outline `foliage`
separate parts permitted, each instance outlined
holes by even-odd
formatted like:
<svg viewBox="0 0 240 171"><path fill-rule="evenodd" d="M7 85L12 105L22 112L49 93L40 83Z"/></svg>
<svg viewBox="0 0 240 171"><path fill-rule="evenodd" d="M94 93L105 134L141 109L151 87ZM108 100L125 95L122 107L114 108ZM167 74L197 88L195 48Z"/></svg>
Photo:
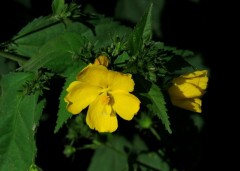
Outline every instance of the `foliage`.
<svg viewBox="0 0 240 171"><path fill-rule="evenodd" d="M37 152L36 140L37 130L41 117L48 115L44 111L45 104L49 104L49 99L46 95L46 91L57 91L49 88L53 78L63 80L61 92L55 92L59 95L56 108L57 113L50 113L56 116L54 134L64 133L65 140L63 152L67 158L72 157L77 153L81 153L83 149L91 149L94 153L90 160L87 171L99 170L106 171L111 170L118 171L127 170L131 171L136 170L144 171L153 170L163 171L180 170L171 160L168 149L165 145L166 138L172 137L176 127L172 122L175 115L185 112L192 117L192 125L200 131L203 124L201 117L183 110L177 109L171 105L167 92L171 80L176 76L199 69L207 68L202 64L201 56L189 51L167 46L162 42L152 38L154 34L161 35L153 31L161 27L152 22L152 18L156 16L156 10L153 3L145 4L145 12L134 28L124 25L112 18L97 14L86 13L81 10L80 6L74 2L68 4L63 0L52 0L52 14L36 18L25 26L10 40L0 44L0 89L0 135L0 171L12 170L11 171L41 170L41 163L35 163ZM67 94L66 90L70 83L76 80L77 74L90 63L100 55L106 55L110 61L109 69L131 74L135 83L134 93L141 101L140 110L133 120L126 123L120 119L118 131L111 133L99 133L87 127L85 120L86 110L77 116L72 116L67 110L64 98ZM123 1L118 5L117 12L122 5L130 3ZM161 9L165 1L160 1ZM67 128L67 132L63 132L63 128ZM118 16L124 16L121 12ZM11 63L11 67L5 63ZM79 143L82 139L85 143Z"/></svg>

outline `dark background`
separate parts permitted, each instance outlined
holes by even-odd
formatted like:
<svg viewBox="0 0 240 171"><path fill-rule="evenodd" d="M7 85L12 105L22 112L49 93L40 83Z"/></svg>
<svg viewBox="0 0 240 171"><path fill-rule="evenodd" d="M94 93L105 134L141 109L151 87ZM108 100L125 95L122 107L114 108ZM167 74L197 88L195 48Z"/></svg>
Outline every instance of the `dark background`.
<svg viewBox="0 0 240 171"><path fill-rule="evenodd" d="M235 116L239 114L239 111L234 109L237 100L233 100L234 98L238 99L237 92L238 87L235 66L238 54L233 53L235 38L230 21L232 17L228 15L227 8L222 9L226 4L220 4L220 2L211 2L207 0L200 0L198 4L185 0L167 0L162 16L162 31L163 35L161 40L167 44L185 49L189 49L203 54L205 65L209 67L211 71L211 76L209 82L208 90L203 99L203 117L205 121L205 125L199 139L202 144L202 158L196 171L215 170L235 170L237 162L234 156L237 155L236 141L237 133ZM0 30L0 42L8 40L20 30L24 26L34 18L51 13L51 0L31 1L31 8L27 8L13 0L0 1L0 19L1 23ZM68 170L72 169L80 163L72 163L70 159L66 160L62 153L62 145L64 141L61 135L54 135L52 132L56 118L50 116L50 120L41 124L38 130L37 141L39 150L37 160L44 171L53 169L58 170L64 167L64 165L70 165ZM80 2L83 6L90 3L94 6L97 12L110 16L114 16L114 6L117 4L112 0L84 0ZM91 153L90 151L84 155L77 156L83 161L82 167L87 167ZM49 93L48 96L53 98L59 95ZM62 86L56 83L53 87L59 88Z"/></svg>

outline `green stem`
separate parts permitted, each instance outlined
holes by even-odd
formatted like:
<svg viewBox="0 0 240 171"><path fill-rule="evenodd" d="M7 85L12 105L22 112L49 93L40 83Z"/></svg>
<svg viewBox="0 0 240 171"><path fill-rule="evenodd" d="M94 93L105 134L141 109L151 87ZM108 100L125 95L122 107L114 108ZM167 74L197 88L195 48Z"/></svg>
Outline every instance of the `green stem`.
<svg viewBox="0 0 240 171"><path fill-rule="evenodd" d="M150 130L153 135L160 141L161 139L159 135L156 130L152 127L150 127Z"/></svg>
<svg viewBox="0 0 240 171"><path fill-rule="evenodd" d="M7 58L5 59L10 59L10 60L18 62L20 66L21 64L21 66L28 61L27 60L25 57L23 57L12 54L1 51L0 52L0 57Z"/></svg>

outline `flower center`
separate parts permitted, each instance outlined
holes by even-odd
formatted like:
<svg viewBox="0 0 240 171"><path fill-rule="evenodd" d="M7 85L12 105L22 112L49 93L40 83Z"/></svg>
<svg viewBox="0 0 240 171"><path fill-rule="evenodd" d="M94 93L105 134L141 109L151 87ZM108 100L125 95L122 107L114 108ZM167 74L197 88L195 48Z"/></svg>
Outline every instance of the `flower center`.
<svg viewBox="0 0 240 171"><path fill-rule="evenodd" d="M101 98L101 103L104 105L108 105L110 101L110 97L109 96L104 94Z"/></svg>

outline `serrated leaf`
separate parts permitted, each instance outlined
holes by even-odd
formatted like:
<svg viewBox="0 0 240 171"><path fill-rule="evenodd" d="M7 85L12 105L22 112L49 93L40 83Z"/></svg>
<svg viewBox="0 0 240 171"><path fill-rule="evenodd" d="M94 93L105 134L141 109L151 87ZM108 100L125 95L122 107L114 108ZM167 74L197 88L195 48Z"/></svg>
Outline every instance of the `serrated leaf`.
<svg viewBox="0 0 240 171"><path fill-rule="evenodd" d="M37 149L36 148L34 136L44 105L44 101L38 102L38 94L27 96L23 96L23 94L19 91L22 87L23 83L32 77L32 74L28 73L12 73L3 77L1 81L1 89L2 93L0 99L0 150L0 171L4 171L11 170L11 171L28 170L35 159Z"/></svg>
<svg viewBox="0 0 240 171"><path fill-rule="evenodd" d="M60 34L58 33L64 29L64 25L62 23L58 23L58 21L52 17L48 16L45 17L40 17L35 19L24 27L21 30L17 35L13 37L12 41L14 42L9 45L9 49L15 51L17 54L22 55L28 57L32 57L32 54L36 53L39 47L40 47L49 39L58 35Z"/></svg>
<svg viewBox="0 0 240 171"><path fill-rule="evenodd" d="M54 38L46 43L45 45L41 47L36 55L23 65L23 69L27 71L35 71L42 67L46 67L56 72L62 72L69 66L74 63L74 62L72 57L78 53L80 47L83 46L84 42L84 38L79 34L70 32L65 32L65 33L61 35L58 37Z"/></svg>
<svg viewBox="0 0 240 171"><path fill-rule="evenodd" d="M125 145L126 146L130 146L129 142L123 137L117 136L113 136L111 140L101 147L96 150L95 151L88 169L88 171L94 171L98 170L105 171L119 171L128 170L128 166L127 155L124 150Z"/></svg>
<svg viewBox="0 0 240 171"><path fill-rule="evenodd" d="M136 26L132 32L129 36L127 45L130 50L132 55L136 55L138 51L140 51L145 43L151 40L152 36L152 32L151 19L152 8L153 4L151 3L148 9L145 13L141 19L141 20Z"/></svg>
<svg viewBox="0 0 240 171"><path fill-rule="evenodd" d="M16 52L17 54L22 55L30 58L37 54L39 49L52 39L67 32L75 32L80 34L89 36L89 37L93 36L92 31L82 24L78 22L73 22L67 25L67 26L57 20L54 17L48 16L44 17L40 17L34 20L23 28L13 39L15 41L9 45L9 49Z"/></svg>
<svg viewBox="0 0 240 171"><path fill-rule="evenodd" d="M126 0L120 0L122 1L117 1L117 4L115 10L115 16L120 19L129 21L132 23L137 23L144 12L145 12L146 6L148 6L149 2L150 1L142 0L130 0L132 1ZM152 3L153 1L153 10L152 14L153 22L152 21L153 28L156 34L156 35L160 37L162 35L161 31L161 27L162 21L161 23L162 16L163 15L161 15L164 8L165 2L165 0L151 0Z"/></svg>
<svg viewBox="0 0 240 171"><path fill-rule="evenodd" d="M67 77L61 93L59 99L59 106L58 115L55 128L54 133L57 133L59 130L63 125L63 124L67 122L67 120L71 118L72 114L67 111L66 106L66 101L65 103L64 98L67 94L66 90L70 83L76 80L77 73L83 69L86 65L85 63L79 63L81 64L77 64L68 69L64 75Z"/></svg>
<svg viewBox="0 0 240 171"><path fill-rule="evenodd" d="M162 93L160 88L155 84L152 84L152 85L148 93L144 95L146 96L151 100L152 104L150 106L150 110L152 110L161 120L164 125L166 129L169 133L172 133L170 126L169 117L167 111L167 109L165 105L166 104L163 93Z"/></svg>
<svg viewBox="0 0 240 171"><path fill-rule="evenodd" d="M65 6L65 0L53 0L52 5L52 11L54 15L58 15L62 13L63 10L64 12Z"/></svg>

